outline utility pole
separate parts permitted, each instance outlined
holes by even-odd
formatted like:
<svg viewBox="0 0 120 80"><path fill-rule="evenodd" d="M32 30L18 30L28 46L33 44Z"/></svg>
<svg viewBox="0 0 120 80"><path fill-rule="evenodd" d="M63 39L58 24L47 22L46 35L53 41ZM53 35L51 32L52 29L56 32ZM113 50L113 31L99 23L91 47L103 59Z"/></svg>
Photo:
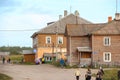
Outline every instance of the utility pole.
<svg viewBox="0 0 120 80"><path fill-rule="evenodd" d="M56 62L58 58L58 50L57 52L58 46L58 27L56 25Z"/></svg>

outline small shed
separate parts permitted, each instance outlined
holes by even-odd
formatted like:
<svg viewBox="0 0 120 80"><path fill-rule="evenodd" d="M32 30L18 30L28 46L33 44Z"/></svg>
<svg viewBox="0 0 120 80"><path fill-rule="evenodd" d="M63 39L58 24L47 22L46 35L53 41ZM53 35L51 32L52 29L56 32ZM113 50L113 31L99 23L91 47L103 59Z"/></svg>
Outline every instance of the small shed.
<svg viewBox="0 0 120 80"><path fill-rule="evenodd" d="M33 53L33 50L23 50L24 60L24 62L30 62L34 63L35 61L35 53Z"/></svg>

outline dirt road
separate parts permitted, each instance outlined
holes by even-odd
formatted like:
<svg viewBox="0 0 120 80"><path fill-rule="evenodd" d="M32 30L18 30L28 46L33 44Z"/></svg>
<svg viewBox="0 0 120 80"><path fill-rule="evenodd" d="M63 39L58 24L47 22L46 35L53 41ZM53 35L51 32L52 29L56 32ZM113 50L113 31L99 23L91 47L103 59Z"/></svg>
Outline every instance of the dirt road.
<svg viewBox="0 0 120 80"><path fill-rule="evenodd" d="M36 65L22 65L6 64L0 64L0 73L3 73L8 75L14 78L12 79L15 80L76 80L74 75L75 69L65 69L57 68L53 66L48 64ZM86 72L86 69L80 69L81 74L80 79L81 80L85 80L85 76L84 76ZM96 72L96 70L92 70L92 73ZM92 80L94 80L93 77Z"/></svg>

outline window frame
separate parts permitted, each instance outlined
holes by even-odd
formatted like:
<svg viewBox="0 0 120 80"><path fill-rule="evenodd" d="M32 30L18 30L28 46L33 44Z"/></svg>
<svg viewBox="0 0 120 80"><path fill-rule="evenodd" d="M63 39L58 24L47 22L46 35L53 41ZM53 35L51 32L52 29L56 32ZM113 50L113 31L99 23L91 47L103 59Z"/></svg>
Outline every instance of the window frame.
<svg viewBox="0 0 120 80"><path fill-rule="evenodd" d="M37 45L38 41L38 38L36 37L34 38L33 39L33 45Z"/></svg>
<svg viewBox="0 0 120 80"><path fill-rule="evenodd" d="M103 41L104 43L103 42L104 46L110 46L111 44L111 37L104 37Z"/></svg>
<svg viewBox="0 0 120 80"><path fill-rule="evenodd" d="M105 52L103 53L103 60L104 62L111 62L111 52ZM109 54L109 57L108 57L108 54ZM109 58L109 59L108 58Z"/></svg>
<svg viewBox="0 0 120 80"><path fill-rule="evenodd" d="M63 43L63 37L62 36L58 36L58 41L57 39L58 44L64 44ZM59 43L59 40L62 40L61 43Z"/></svg>
<svg viewBox="0 0 120 80"><path fill-rule="evenodd" d="M46 44L51 44L51 36L46 36ZM50 40L50 42L48 42L48 37Z"/></svg>

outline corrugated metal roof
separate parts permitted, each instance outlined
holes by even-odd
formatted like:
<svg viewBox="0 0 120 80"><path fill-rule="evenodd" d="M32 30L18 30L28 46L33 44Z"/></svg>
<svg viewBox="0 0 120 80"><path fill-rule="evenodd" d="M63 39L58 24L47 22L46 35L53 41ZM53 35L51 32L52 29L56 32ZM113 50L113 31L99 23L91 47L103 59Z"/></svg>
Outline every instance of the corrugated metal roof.
<svg viewBox="0 0 120 80"><path fill-rule="evenodd" d="M33 50L24 50L23 49L22 54L34 54Z"/></svg>

